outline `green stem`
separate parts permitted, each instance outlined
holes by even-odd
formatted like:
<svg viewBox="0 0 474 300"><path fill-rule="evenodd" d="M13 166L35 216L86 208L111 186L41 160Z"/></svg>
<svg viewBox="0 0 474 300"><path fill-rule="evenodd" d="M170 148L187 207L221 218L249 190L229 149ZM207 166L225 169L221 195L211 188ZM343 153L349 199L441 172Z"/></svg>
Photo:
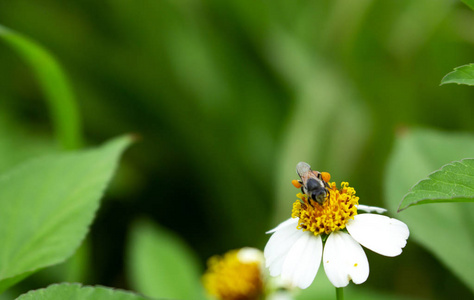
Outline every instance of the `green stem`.
<svg viewBox="0 0 474 300"><path fill-rule="evenodd" d="M336 288L336 299L339 300L343 300L344 298L343 288Z"/></svg>
<svg viewBox="0 0 474 300"><path fill-rule="evenodd" d="M15 49L29 64L32 68L36 76L45 95L49 108L55 131L56 136L62 148L68 150L80 148L82 145L82 130L79 111L73 94L66 77L61 67L50 53L37 43L22 35L5 27L0 25L0 38Z"/></svg>

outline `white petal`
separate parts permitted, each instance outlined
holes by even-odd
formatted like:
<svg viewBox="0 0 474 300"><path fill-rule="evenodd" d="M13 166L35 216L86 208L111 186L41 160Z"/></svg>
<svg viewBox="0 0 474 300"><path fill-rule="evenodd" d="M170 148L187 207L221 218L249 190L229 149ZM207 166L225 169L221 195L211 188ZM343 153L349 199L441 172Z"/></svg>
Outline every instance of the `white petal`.
<svg viewBox="0 0 474 300"><path fill-rule="evenodd" d="M294 299L293 295L289 292L284 290L280 291L276 291L267 295L265 299L268 300L292 300Z"/></svg>
<svg viewBox="0 0 474 300"><path fill-rule="evenodd" d="M295 227L298 222L299 218L291 218L281 223L276 227L275 228L268 231L265 233L268 234L273 233L280 229L289 226L293 226L291 225L295 224Z"/></svg>
<svg viewBox="0 0 474 300"><path fill-rule="evenodd" d="M290 239L288 239L286 243L280 245L280 249L279 249L282 253L281 255L271 259L270 261L271 263L266 265L269 269L271 277L272 276L277 276L281 274L282 272L283 265L287 257L289 252L299 238L303 235L304 235L304 232L300 230L297 230L294 235L292 235Z"/></svg>
<svg viewBox="0 0 474 300"><path fill-rule="evenodd" d="M387 212L387 210L383 208L372 206L368 206L359 204L358 206L357 204L357 210L361 210L370 213L372 212L381 213L379 214Z"/></svg>
<svg viewBox="0 0 474 300"><path fill-rule="evenodd" d="M304 232L296 228L297 223L293 224L287 222L287 226L278 226L279 228L270 238L264 249L264 253L266 264L266 266L270 268L270 275L275 276L280 275L283 263L288 253L293 245L297 240Z"/></svg>
<svg viewBox="0 0 474 300"><path fill-rule="evenodd" d="M349 234L340 231L331 233L328 238L324 247L323 262L325 271L328 278L335 287L346 287L351 279L356 285L365 282L369 274L369 266L367 258L363 249Z"/></svg>
<svg viewBox="0 0 474 300"><path fill-rule="evenodd" d="M246 263L252 263L256 262L261 264L264 260L263 253L259 249L248 247L244 247L239 250L237 254L237 257L241 262Z"/></svg>
<svg viewBox="0 0 474 300"><path fill-rule="evenodd" d="M361 214L355 216L354 219L349 221L346 226L349 233L355 240L365 247L381 255L392 257L401 254L402 248L406 245L406 241L409 236L409 230L406 224L398 220L386 216L371 214Z"/></svg>
<svg viewBox="0 0 474 300"><path fill-rule="evenodd" d="M320 235L316 236L313 233L306 231L295 243L288 253L284 262L281 274L282 280L289 282L294 286L304 289L308 287L313 281L319 268L321 260L323 247Z"/></svg>
<svg viewBox="0 0 474 300"><path fill-rule="evenodd" d="M282 272L283 265L289 252L299 238L305 234L302 230L298 230L294 228L292 234L285 237L278 237L279 241L274 244L277 249L273 250L269 253L268 260L266 257L266 265L269 269L271 276L279 276ZM287 230L288 233L291 230ZM274 256L270 256L271 253Z"/></svg>

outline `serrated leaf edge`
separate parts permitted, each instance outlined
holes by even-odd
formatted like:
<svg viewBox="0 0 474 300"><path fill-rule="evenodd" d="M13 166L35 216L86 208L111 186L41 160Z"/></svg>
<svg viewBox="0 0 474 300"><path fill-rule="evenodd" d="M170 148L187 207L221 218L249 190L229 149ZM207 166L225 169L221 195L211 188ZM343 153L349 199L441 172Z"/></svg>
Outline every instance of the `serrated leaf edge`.
<svg viewBox="0 0 474 300"><path fill-rule="evenodd" d="M106 194L107 188L112 180L118 168L118 163L113 170L111 178L105 183L105 187L102 191L98 202L93 212L91 213L92 217L91 222L87 226L84 236L80 240L76 248L71 251L68 255L54 263L48 264L38 268L34 268L11 276L0 278L0 282L6 280L31 272L32 274L46 268L54 266L65 262L72 256L83 243L87 236L100 208L100 203L105 194ZM122 153L118 155L120 159L127 147L135 141L136 141L136 136L128 134L130 135L125 135L114 138L105 142L100 145L86 149L66 152L70 157L79 156L85 151L96 151L111 143L119 140L128 138L129 140L123 147ZM48 154L38 158L32 158L9 170L0 175L0 181L7 180L13 175L26 169L32 164L43 161L58 154Z"/></svg>
<svg viewBox="0 0 474 300"><path fill-rule="evenodd" d="M23 297L28 297L28 295L41 291L43 291L49 288L57 286L63 286L78 287L79 289L98 288L103 288L107 290L112 294L118 292L129 294L129 295L141 297L145 299L149 299L151 300L151 298L145 296L137 292L125 290L117 288L110 287L99 285L89 286L91 285L84 285L81 283L69 283L66 282L62 283L55 283L50 285L46 287L33 290L31 290L17 297L15 300L20 299Z"/></svg>
<svg viewBox="0 0 474 300"><path fill-rule="evenodd" d="M463 84L466 85L470 86L474 86L474 84L462 83L457 82L453 81L445 81L445 78L452 74L459 71L457 70L464 67L469 67L474 66L474 63L470 63L465 65L459 66L454 68L454 70L450 72L443 77L441 81L440 86L445 84L454 83L458 84L459 85ZM461 72L460 70L459 72Z"/></svg>
<svg viewBox="0 0 474 300"><path fill-rule="evenodd" d="M438 169L430 173L427 177L420 180L412 186L409 190L403 197L398 207L397 212L400 212L406 209L411 206L413 206L425 201L430 200L435 200L448 199L452 200L457 199L474 199L474 197L468 196L460 197L460 196L445 198L424 198L417 201L411 203L402 208L401 206L406 197L414 193L413 188L415 187L419 184L424 181L433 180L431 176L436 173L451 165L452 166L456 163L463 163L463 161L468 160L474 160L474 158L465 158L458 161L452 161L449 163L444 165ZM445 202L449 202L451 201L447 201Z"/></svg>

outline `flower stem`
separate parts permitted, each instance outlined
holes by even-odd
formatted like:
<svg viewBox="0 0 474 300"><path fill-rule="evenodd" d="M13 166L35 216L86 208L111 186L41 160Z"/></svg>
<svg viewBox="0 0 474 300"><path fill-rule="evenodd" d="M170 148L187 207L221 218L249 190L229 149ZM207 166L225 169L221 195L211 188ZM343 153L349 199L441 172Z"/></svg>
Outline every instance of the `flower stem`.
<svg viewBox="0 0 474 300"><path fill-rule="evenodd" d="M339 300L343 300L344 298L343 288L342 287L340 288L336 288L336 299Z"/></svg>

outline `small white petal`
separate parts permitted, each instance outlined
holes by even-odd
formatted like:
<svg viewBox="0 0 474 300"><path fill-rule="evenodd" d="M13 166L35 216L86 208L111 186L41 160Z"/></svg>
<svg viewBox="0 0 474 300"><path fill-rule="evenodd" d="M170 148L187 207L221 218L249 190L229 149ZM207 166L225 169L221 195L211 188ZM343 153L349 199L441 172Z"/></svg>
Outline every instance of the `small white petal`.
<svg viewBox="0 0 474 300"><path fill-rule="evenodd" d="M277 229L272 235L266 245L264 249L264 255L266 260L267 266L271 263L274 258L282 255L289 251L289 249L296 240L298 236L302 234L302 231L297 229L297 223L298 219L296 219L296 223L286 221L279 225L276 229ZM281 225L285 223L285 227ZM285 251L284 248L289 248ZM296 235L296 237L293 236Z"/></svg>
<svg viewBox="0 0 474 300"><path fill-rule="evenodd" d="M392 257L401 254L402 248L406 246L406 241L409 236L409 230L406 224L398 220L386 216L371 214L361 214L355 216L354 219L349 221L346 226L349 233L355 240L365 247L381 255Z"/></svg>
<svg viewBox="0 0 474 300"><path fill-rule="evenodd" d="M281 290L282 291L292 290L293 286L292 287L291 283L285 281L280 277L282 276L278 276L274 277L268 278L267 283L268 288L269 286L269 290L277 291Z"/></svg>
<svg viewBox="0 0 474 300"><path fill-rule="evenodd" d="M280 244L278 251L282 254L273 258L269 259L270 263L267 263L267 267L269 268L270 274L272 276L277 276L281 274L282 272L283 265L287 257L289 252L296 242L304 233L304 232L300 230L296 230L295 234L290 237L284 244Z"/></svg>
<svg viewBox="0 0 474 300"><path fill-rule="evenodd" d="M282 272L283 265L289 252L299 238L305 234L302 230L294 229L285 229L285 232L278 231L274 235L278 233L283 233L277 236L270 246L271 248L267 253L269 254L265 257L266 261L266 265L269 269L271 276L279 276ZM266 244L269 245L270 241Z"/></svg>
<svg viewBox="0 0 474 300"><path fill-rule="evenodd" d="M270 275L275 277L281 275L284 261L285 261L286 257L286 255L281 257L274 261L274 263L268 266L269 272Z"/></svg>
<svg viewBox="0 0 474 300"><path fill-rule="evenodd" d="M357 204L357 210L361 210L370 213L372 212L381 213L379 214L387 212L387 210L383 208L372 206L363 205L359 204L358 206Z"/></svg>
<svg viewBox="0 0 474 300"><path fill-rule="evenodd" d="M296 219L296 223L286 223L286 226L278 226L279 228L270 238L265 247L264 251L264 255L266 263L266 266L270 268L270 275L275 276L280 275L283 263L286 256L290 250L293 245L302 234L303 236L303 231L296 228L298 219Z"/></svg>
<svg viewBox="0 0 474 300"><path fill-rule="evenodd" d="M275 228L270 230L266 232L266 234L270 234L275 232L280 229L285 227L292 226L294 223L296 227L296 225L298 222L299 218L291 218L281 223L276 227Z"/></svg>
<svg viewBox="0 0 474 300"><path fill-rule="evenodd" d="M336 287L346 287L351 279L356 285L365 282L369 274L369 266L367 258L363 249L349 234L339 231L330 234L324 247L323 262L326 275L332 284Z"/></svg>
<svg viewBox="0 0 474 300"><path fill-rule="evenodd" d="M264 260L263 253L259 250L255 248L248 247L244 247L239 250L237 254L237 257L241 262L246 263L255 263L253 262L262 263Z"/></svg>
<svg viewBox="0 0 474 300"><path fill-rule="evenodd" d="M304 234L300 237L298 239L288 253L284 262L281 274L282 280L289 282L294 286L304 289L308 287L313 281L319 268L321 260L323 247L322 240L320 235L315 236L312 232L303 232Z"/></svg>
<svg viewBox="0 0 474 300"><path fill-rule="evenodd" d="M277 291L267 295L266 300L293 300L294 298L292 294L290 292L286 291L282 290L284 291Z"/></svg>

